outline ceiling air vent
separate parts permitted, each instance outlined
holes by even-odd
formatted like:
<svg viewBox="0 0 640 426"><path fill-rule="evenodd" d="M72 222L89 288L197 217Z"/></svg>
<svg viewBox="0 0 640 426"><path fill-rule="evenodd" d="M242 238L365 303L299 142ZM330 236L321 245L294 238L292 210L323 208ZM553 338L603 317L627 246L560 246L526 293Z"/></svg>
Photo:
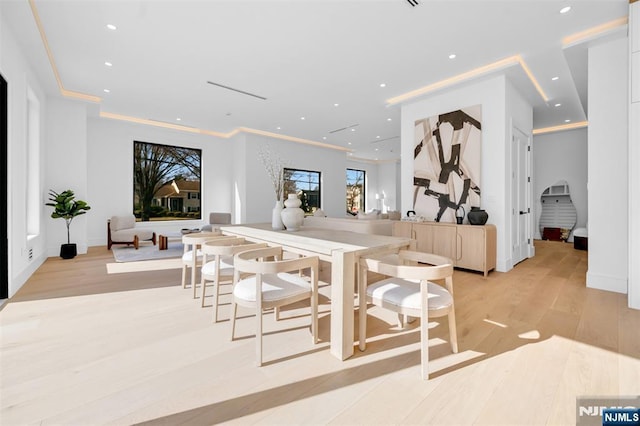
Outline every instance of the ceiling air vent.
<svg viewBox="0 0 640 426"><path fill-rule="evenodd" d="M262 96L257 95L249 92L234 88L218 83L210 81L207 81L207 83L218 87L237 92L246 95L250 96L264 100L267 100L267 98Z"/></svg>
<svg viewBox="0 0 640 426"><path fill-rule="evenodd" d="M359 124L356 124L352 125L337 129L328 132L331 133L335 133L349 129L354 128L358 126L359 126Z"/></svg>

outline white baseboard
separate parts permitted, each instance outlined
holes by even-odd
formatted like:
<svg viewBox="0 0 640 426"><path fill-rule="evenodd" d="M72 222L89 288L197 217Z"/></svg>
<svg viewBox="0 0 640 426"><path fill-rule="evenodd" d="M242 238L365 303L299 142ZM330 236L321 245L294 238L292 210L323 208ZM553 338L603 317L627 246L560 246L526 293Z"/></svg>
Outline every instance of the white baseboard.
<svg viewBox="0 0 640 426"><path fill-rule="evenodd" d="M626 277L618 277L603 275L595 274L587 271L587 287L590 288L603 290L615 292L625 294L627 294L628 285L628 281Z"/></svg>

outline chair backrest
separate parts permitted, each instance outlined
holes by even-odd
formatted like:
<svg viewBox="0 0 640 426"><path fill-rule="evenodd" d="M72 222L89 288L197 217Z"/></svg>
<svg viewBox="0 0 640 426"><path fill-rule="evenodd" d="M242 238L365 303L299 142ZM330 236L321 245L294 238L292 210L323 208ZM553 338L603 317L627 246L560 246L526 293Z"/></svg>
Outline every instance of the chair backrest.
<svg viewBox="0 0 640 426"><path fill-rule="evenodd" d="M116 216L112 216L110 219L110 227L112 231L117 231L125 229L129 229L134 228L136 223L135 217L132 213L132 215Z"/></svg>
<svg viewBox="0 0 640 426"><path fill-rule="evenodd" d="M297 271L306 268L311 268L312 274L316 274L318 270L319 260L317 256L312 256L286 260L282 260L282 247L278 246L243 251L234 255L234 265L236 273L243 272L258 274L273 274L283 272ZM277 260L271 261L267 261L263 259L274 257Z"/></svg>
<svg viewBox="0 0 640 426"><path fill-rule="evenodd" d="M234 255L242 251L268 247L267 243L255 243L246 241L244 238L238 237L234 238L225 238L208 241L202 244L201 249L202 253L209 256L217 255L226 256Z"/></svg>
<svg viewBox="0 0 640 426"><path fill-rule="evenodd" d="M212 212L209 216L209 224L231 224L231 213L219 212Z"/></svg>
<svg viewBox="0 0 640 426"><path fill-rule="evenodd" d="M428 280L436 280L448 278L453 275L453 262L448 258L442 256L426 253L405 250L401 250L394 261L390 262L391 257L385 256L382 258L362 258L360 263L370 271L399 278L425 281Z"/></svg>

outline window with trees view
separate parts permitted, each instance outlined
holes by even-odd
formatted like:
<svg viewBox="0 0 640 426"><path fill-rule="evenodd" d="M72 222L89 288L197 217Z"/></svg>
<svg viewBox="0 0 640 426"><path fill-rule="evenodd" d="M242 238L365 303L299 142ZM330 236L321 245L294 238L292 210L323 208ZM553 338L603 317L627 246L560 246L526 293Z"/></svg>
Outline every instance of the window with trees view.
<svg viewBox="0 0 640 426"><path fill-rule="evenodd" d="M201 219L201 150L181 147L134 141L133 164L134 214L139 221L154 221L196 219Z"/></svg>
<svg viewBox="0 0 640 426"><path fill-rule="evenodd" d="M313 171L284 168L283 172L284 178L284 189L285 201L289 193L297 193L302 203L300 207L305 211L305 215L310 215L317 210L321 208L321 179L320 172Z"/></svg>
<svg viewBox="0 0 640 426"><path fill-rule="evenodd" d="M362 170L350 169L346 169L346 209L348 214L356 215L360 212L365 210L365 184L366 172Z"/></svg>

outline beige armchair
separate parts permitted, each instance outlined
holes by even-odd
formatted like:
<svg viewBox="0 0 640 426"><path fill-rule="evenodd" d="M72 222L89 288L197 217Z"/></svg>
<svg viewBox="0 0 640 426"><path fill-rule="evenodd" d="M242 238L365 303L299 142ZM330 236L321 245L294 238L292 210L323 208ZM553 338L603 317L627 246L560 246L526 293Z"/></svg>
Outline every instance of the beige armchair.
<svg viewBox="0 0 640 426"><path fill-rule="evenodd" d="M201 230L205 232L214 232L219 230L220 225L226 225L231 224L231 213L219 212L212 212L209 216L209 224L203 226Z"/></svg>
<svg viewBox="0 0 640 426"><path fill-rule="evenodd" d="M149 240L156 244L156 233L151 230L136 228L136 221L134 215L127 215L123 216L114 216L109 219L107 223L107 227L108 249L110 250L113 244L122 244L133 245L137 250L139 246L139 242Z"/></svg>

